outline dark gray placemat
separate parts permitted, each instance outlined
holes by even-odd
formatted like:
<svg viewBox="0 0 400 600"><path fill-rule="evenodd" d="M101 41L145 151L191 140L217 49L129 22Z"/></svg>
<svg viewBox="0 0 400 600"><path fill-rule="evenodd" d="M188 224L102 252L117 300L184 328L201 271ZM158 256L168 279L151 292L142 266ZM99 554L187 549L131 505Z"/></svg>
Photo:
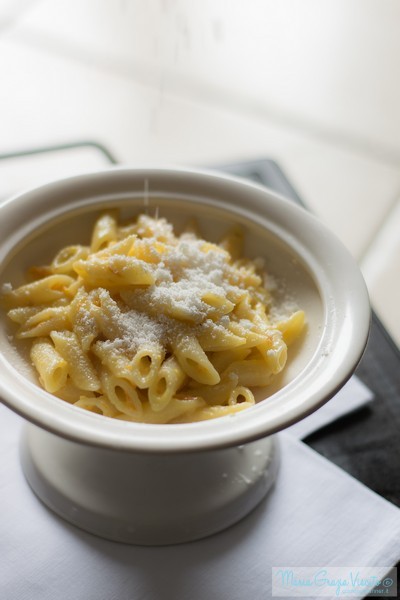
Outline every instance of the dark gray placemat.
<svg viewBox="0 0 400 600"><path fill-rule="evenodd" d="M316 450L388 500L400 507L400 353L374 312L372 316L370 336L365 353L356 371L357 376L375 393L375 399L370 405L344 417L307 438L307 443ZM266 159L221 166L220 169L258 182L299 203L304 204L278 164L272 160Z"/></svg>

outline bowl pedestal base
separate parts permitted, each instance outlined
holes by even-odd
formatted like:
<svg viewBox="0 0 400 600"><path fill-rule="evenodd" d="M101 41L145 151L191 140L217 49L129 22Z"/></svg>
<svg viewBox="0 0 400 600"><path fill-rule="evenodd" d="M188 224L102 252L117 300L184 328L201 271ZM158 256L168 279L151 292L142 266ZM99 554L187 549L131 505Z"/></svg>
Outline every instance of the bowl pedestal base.
<svg viewBox="0 0 400 600"><path fill-rule="evenodd" d="M105 449L73 442L48 432L32 424L26 424L21 441L21 462L26 479L37 496L52 510L67 521L84 530L113 541L144 545L160 545L180 543L203 538L229 527L247 515L263 498L270 489L276 477L279 461L276 436L272 436L238 447L193 453L165 454L147 454Z"/></svg>

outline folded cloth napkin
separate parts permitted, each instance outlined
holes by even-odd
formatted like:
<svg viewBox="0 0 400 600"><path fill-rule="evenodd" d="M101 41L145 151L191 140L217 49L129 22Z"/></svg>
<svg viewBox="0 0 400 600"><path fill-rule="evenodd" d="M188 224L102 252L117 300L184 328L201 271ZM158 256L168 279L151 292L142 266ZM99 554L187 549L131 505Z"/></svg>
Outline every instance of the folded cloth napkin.
<svg viewBox="0 0 400 600"><path fill-rule="evenodd" d="M0 449L2 457L0 469L0 596L2 600L154 600L194 600L215 599L221 600L266 599L277 593L274 567L320 568L373 566L380 578L400 557L400 510L374 493L295 438L301 430L295 428L279 434L282 454L281 468L275 486L264 501L247 517L238 524L219 534L193 543L167 547L147 547L129 546L103 540L69 525L47 509L31 492L21 472L18 456L18 440L23 420L4 407L0 407ZM354 398L362 402L361 386L353 380L346 386L345 407L341 401L335 414L329 410L316 426L323 425L354 407ZM286 597L293 598L305 591L292 582ZM321 596L321 588L307 589L308 599ZM337 588L325 589L324 597L337 598ZM352 598L363 598L366 590L353 590ZM364 389L364 402L370 398L369 391ZM316 425L311 425L302 432L310 433Z"/></svg>

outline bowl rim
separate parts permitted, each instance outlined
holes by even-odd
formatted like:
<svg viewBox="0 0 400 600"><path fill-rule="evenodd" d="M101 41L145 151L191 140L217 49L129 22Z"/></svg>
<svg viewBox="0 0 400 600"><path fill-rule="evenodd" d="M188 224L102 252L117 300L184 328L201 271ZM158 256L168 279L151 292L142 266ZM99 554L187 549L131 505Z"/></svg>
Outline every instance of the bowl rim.
<svg viewBox="0 0 400 600"><path fill-rule="evenodd" d="M133 167L111 167L61 179L22 192L5 201L0 207L0 223L21 221L21 207L44 206L50 199L59 198L55 211L66 216L77 205L98 205L99 197L80 196L93 186L109 185L141 179L162 180L166 178L177 185L199 185L207 196L214 190L213 202L222 202L215 196L246 192L253 205L252 217L264 218L268 209L268 218L281 227L284 221L288 230L288 238L295 248L298 241L308 257L307 264L320 288L326 313L334 316L325 322L319 350L314 354L302 377L297 377L273 396L281 402L282 409L271 410L269 402L261 402L239 414L206 421L175 425L156 425L119 421L84 411L57 399L23 377L15 377L15 371L4 355L0 353L1 376L0 381L0 395L7 406L35 424L55 434L81 443L113 449L151 453L168 453L201 451L240 445L274 433L287 427L315 411L332 397L351 376L362 356L368 339L370 319L370 306L366 285L357 264L343 244L313 215L286 198L262 185L228 174L212 170L173 166L144 165ZM13 245L12 226L10 236L0 237L0 253L7 253ZM50 218L52 211L43 209L43 214ZM75 194L76 201L70 202L70 194ZM253 212L256 204L259 212Z"/></svg>

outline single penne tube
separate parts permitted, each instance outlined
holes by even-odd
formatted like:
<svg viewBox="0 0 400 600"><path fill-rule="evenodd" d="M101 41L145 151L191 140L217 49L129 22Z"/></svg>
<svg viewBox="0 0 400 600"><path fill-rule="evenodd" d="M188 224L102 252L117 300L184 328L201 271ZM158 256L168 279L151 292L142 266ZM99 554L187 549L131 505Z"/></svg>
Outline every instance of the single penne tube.
<svg viewBox="0 0 400 600"><path fill-rule="evenodd" d="M48 304L65 297L65 291L67 287L73 283L74 279L67 275L55 274L19 287L11 291L7 292L3 295L3 301L6 306L11 308L31 305L36 306Z"/></svg>
<svg viewBox="0 0 400 600"><path fill-rule="evenodd" d="M206 385L201 385L191 386L187 390L187 392L196 397L200 397L204 399L208 405L223 405L228 404L238 386L238 376L234 373L229 373L224 376L218 384L212 386Z"/></svg>
<svg viewBox="0 0 400 600"><path fill-rule="evenodd" d="M252 320L254 311L253 311L251 298L249 292L246 292L235 305L233 313L238 320L243 319L247 319Z"/></svg>
<svg viewBox="0 0 400 600"><path fill-rule="evenodd" d="M162 364L156 376L149 385L148 393L148 397L151 408L155 411L158 412L164 409L170 402L186 381L187 376L174 356L169 356Z"/></svg>
<svg viewBox="0 0 400 600"><path fill-rule="evenodd" d="M240 361L246 359L249 355L251 353L251 349L245 348L242 346L230 349L213 353L210 358L213 365L220 374L232 363L236 361Z"/></svg>
<svg viewBox="0 0 400 600"><path fill-rule="evenodd" d="M197 338L204 351L222 351L246 345L246 338L236 335L228 329L220 326L212 325L204 325L199 328L199 333L197 334Z"/></svg>
<svg viewBox="0 0 400 600"><path fill-rule="evenodd" d="M172 398L169 404L159 411L154 411L154 410L149 403L143 405L143 411L139 414L134 416L124 415L122 414L117 417L124 420L132 420L143 423L162 424L180 422L180 418L185 418L191 422L190 415L205 405L204 399L196 398L182 399Z"/></svg>
<svg viewBox="0 0 400 600"><path fill-rule="evenodd" d="M188 308L183 305L174 304L170 301L164 301L162 308L163 313L167 316L178 321L182 321L186 323L193 324L196 322L196 315Z"/></svg>
<svg viewBox="0 0 400 600"><path fill-rule="evenodd" d="M97 219L92 232L91 245L90 243L91 252L96 252L104 248L111 242L117 240L117 224L115 211L109 211L104 213Z"/></svg>
<svg viewBox="0 0 400 600"><path fill-rule="evenodd" d="M73 266L74 262L81 259L85 259L88 257L90 249L88 247L80 245L71 245L73 246L68 246L60 250L51 263L50 268L55 273L68 274L73 273Z"/></svg>
<svg viewBox="0 0 400 600"><path fill-rule="evenodd" d="M71 322L69 316L69 306L63 306L61 307L53 307L45 308L28 318L21 326L16 335L17 338L22 339L33 337L39 337L48 336L52 331L59 330L67 330L71 329Z"/></svg>
<svg viewBox="0 0 400 600"><path fill-rule="evenodd" d="M287 360L287 346L283 339L280 332L277 331L269 335L263 343L257 346L257 349L273 374L277 374L282 371L286 364Z"/></svg>
<svg viewBox="0 0 400 600"><path fill-rule="evenodd" d="M220 381L220 376L218 372L210 361L197 339L194 335L177 335L171 343L175 355L181 367L186 374L197 382L209 385L214 385Z"/></svg>
<svg viewBox="0 0 400 600"><path fill-rule="evenodd" d="M74 271L83 279L84 283L93 288L98 287L109 289L122 288L134 285L150 285L154 283L154 277L148 264L133 257L116 254L109 259L93 256L86 260L79 260L74 263Z"/></svg>
<svg viewBox="0 0 400 600"><path fill-rule="evenodd" d="M129 417L133 417L135 420L139 418L143 411L142 403L138 393L133 384L126 379L117 377L105 369L103 369L101 375L101 388L104 394L119 412Z"/></svg>
<svg viewBox="0 0 400 600"><path fill-rule="evenodd" d="M49 338L39 338L33 342L30 353L30 357L39 375L39 379L43 386L48 392L52 393L56 392L66 385L68 373L68 365L65 360L55 348Z"/></svg>
<svg viewBox="0 0 400 600"><path fill-rule="evenodd" d="M210 307L207 311L208 318L214 319L230 313L233 309L235 305L229 300L225 296L218 294L214 292L206 292L201 295L201 300Z"/></svg>
<svg viewBox="0 0 400 600"><path fill-rule="evenodd" d="M73 404L76 406L94 412L98 412L105 416L112 417L116 417L119 413L119 412L106 396L102 395L103 396L91 396L93 397L82 396Z"/></svg>
<svg viewBox="0 0 400 600"><path fill-rule="evenodd" d="M82 391L73 384L71 379L68 377L66 382L64 386L53 393L57 396L57 397L69 403L73 404L79 400L82 395ZM84 391L85 397L94 396L94 392Z"/></svg>
<svg viewBox="0 0 400 600"><path fill-rule="evenodd" d="M249 404L255 404L255 399L253 394L249 388L245 386L236 386L232 391L228 400L228 405L233 406L245 402Z"/></svg>
<svg viewBox="0 0 400 600"><path fill-rule="evenodd" d="M235 405L219 406L208 406L202 407L192 412L184 414L172 422L176 423L185 423L198 421L202 421L228 416L234 415L254 405L249 402L241 402Z"/></svg>
<svg viewBox="0 0 400 600"><path fill-rule="evenodd" d="M280 321L276 324L276 328L282 332L283 340L288 346L292 344L295 340L299 338L304 329L305 325L305 314L303 310L299 310L294 313L288 318Z"/></svg>
<svg viewBox="0 0 400 600"><path fill-rule="evenodd" d="M56 349L68 364L68 373L75 385L82 390L86 391L97 391L100 387L100 383L95 369L91 361L80 345L77 337L74 332L69 331L59 332L53 330L50 335Z"/></svg>
<svg viewBox="0 0 400 600"><path fill-rule="evenodd" d="M116 351L108 341L97 341L92 346L91 350L100 360L103 366L107 367L111 374L119 378L131 379L131 360L122 352Z"/></svg>
<svg viewBox="0 0 400 600"><path fill-rule="evenodd" d="M229 325L229 330L234 334L244 339L243 347L248 348L252 348L259 345L265 341L265 334L259 333L252 330L253 326L253 323L249 321L247 327L239 322L231 321Z"/></svg>
<svg viewBox="0 0 400 600"><path fill-rule="evenodd" d="M89 351L91 345L101 332L100 328L95 316L95 312L98 307L94 307L88 293L83 288L79 288L69 307L69 315L74 333L75 333L84 352Z"/></svg>
<svg viewBox="0 0 400 600"><path fill-rule="evenodd" d="M239 384L248 387L254 387L265 386L269 384L273 375L272 370L268 364L262 359L247 359L249 360L236 361L231 364L226 370L223 375L225 376L231 373L237 375Z"/></svg>
<svg viewBox="0 0 400 600"><path fill-rule="evenodd" d="M94 290L89 293L90 308L88 308L90 314L96 321L99 332L106 339L112 340L118 337L122 334L119 322L121 312L119 307L115 300L111 298L110 293L106 290Z"/></svg>
<svg viewBox="0 0 400 600"><path fill-rule="evenodd" d="M275 348L273 349L269 348L262 352L261 353L265 362L271 370L273 374L277 374L281 372L286 364L287 358L287 346L283 343L280 348ZM258 349L261 350L261 348Z"/></svg>
<svg viewBox="0 0 400 600"><path fill-rule="evenodd" d="M161 344L144 344L135 354L130 363L130 374L129 376L140 389L149 388L158 378L159 371L163 360L164 360L165 352Z"/></svg>
<svg viewBox="0 0 400 600"><path fill-rule="evenodd" d="M106 248L95 253L95 257L104 259L111 256L115 254L120 254L126 256L130 254L130 251L137 238L136 234L132 234L120 240L116 241L109 244Z"/></svg>
<svg viewBox="0 0 400 600"><path fill-rule="evenodd" d="M32 307L27 306L25 307L15 308L8 311L7 316L14 322L20 324L24 324L29 318L43 310L42 306Z"/></svg>

